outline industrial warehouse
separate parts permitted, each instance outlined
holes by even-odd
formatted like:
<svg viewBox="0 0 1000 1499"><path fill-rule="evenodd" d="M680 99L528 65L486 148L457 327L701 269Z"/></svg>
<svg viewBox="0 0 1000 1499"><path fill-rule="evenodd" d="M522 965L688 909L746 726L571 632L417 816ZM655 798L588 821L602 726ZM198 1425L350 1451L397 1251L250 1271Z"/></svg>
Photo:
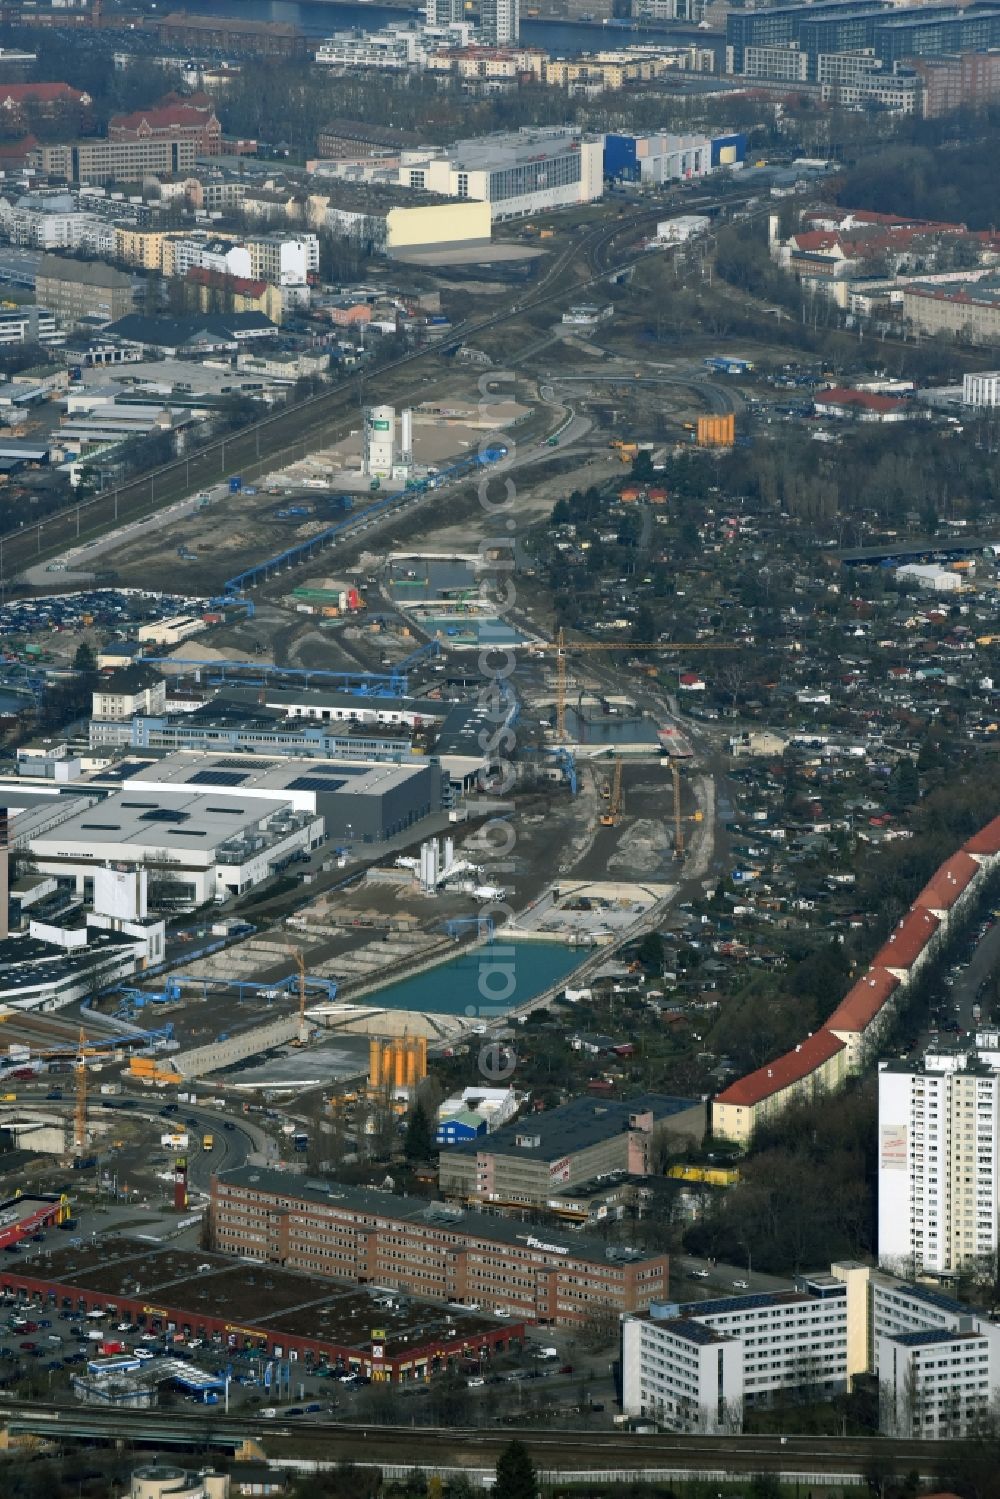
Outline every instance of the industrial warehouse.
<svg viewBox="0 0 1000 1499"><path fill-rule="evenodd" d="M525 1327L516 1321L500 1325L460 1308L440 1308L395 1297L391 1306L381 1296L377 1305L368 1291L334 1287L324 1278L238 1263L221 1255L168 1248L145 1251L126 1239L105 1239L100 1245L59 1248L29 1268L5 1267L0 1277L0 1290L32 1301L42 1308L104 1313L130 1322L138 1333L177 1334L229 1349L247 1349L307 1365L335 1365L378 1381L415 1382L469 1358L478 1364L522 1341Z"/></svg>
<svg viewBox="0 0 1000 1499"><path fill-rule="evenodd" d="M126 861L167 875L183 897L199 903L247 891L295 854L318 846L323 834L323 819L295 808L290 799L281 801L259 796L218 797L181 790L158 790L155 797L138 791L120 793L69 817L66 821L30 839L28 846L41 871L72 882L81 893L98 863Z"/></svg>
<svg viewBox="0 0 1000 1499"><path fill-rule="evenodd" d="M112 775L77 780L65 797L38 799L18 813L15 832L20 845L29 849L40 870L86 893L96 864L121 861L145 867L169 880L179 898L201 903L245 893L296 858L318 847L324 838L374 845L410 829L446 804L448 776L435 761L424 759L405 764L295 758L242 758L181 751L164 759L116 764Z"/></svg>

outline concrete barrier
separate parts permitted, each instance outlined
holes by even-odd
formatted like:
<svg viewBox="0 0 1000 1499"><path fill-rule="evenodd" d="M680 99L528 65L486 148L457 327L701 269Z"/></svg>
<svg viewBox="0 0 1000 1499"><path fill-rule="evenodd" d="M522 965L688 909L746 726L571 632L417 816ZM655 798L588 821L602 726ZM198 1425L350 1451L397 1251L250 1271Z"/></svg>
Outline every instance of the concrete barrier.
<svg viewBox="0 0 1000 1499"><path fill-rule="evenodd" d="M230 1038L177 1054L170 1061L184 1077L198 1077L232 1066L252 1055L286 1044L297 1037L299 1024L298 1015L294 1014L238 1034Z"/></svg>

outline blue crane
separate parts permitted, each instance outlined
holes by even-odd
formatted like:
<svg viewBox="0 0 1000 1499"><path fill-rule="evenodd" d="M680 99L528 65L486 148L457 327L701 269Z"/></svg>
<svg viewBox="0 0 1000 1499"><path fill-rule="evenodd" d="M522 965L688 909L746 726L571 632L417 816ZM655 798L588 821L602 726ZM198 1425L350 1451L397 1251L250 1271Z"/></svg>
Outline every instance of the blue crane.
<svg viewBox="0 0 1000 1499"><path fill-rule="evenodd" d="M462 931L475 926L477 938L484 938L488 942L492 942L495 934L495 923L491 916L479 914L480 915L448 919L441 924L449 937L457 940Z"/></svg>

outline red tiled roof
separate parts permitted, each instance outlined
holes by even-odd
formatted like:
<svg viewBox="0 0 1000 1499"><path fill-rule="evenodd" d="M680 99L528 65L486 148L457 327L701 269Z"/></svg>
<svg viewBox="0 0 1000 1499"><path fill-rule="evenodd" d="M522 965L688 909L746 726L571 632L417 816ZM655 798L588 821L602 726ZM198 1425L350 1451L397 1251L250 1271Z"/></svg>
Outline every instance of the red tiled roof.
<svg viewBox="0 0 1000 1499"><path fill-rule="evenodd" d="M950 910L969 884L980 871L980 867L966 851L960 850L939 867L932 878L914 900L913 905L930 910Z"/></svg>
<svg viewBox="0 0 1000 1499"><path fill-rule="evenodd" d="M939 920L928 911L921 909L911 909L873 959L871 965L892 968L909 969L919 957L940 926Z"/></svg>
<svg viewBox="0 0 1000 1499"><path fill-rule="evenodd" d="M752 1073L735 1081L716 1097L716 1102L740 1106L752 1106L808 1076L844 1048L844 1043L824 1028L810 1036L791 1051Z"/></svg>
<svg viewBox="0 0 1000 1499"><path fill-rule="evenodd" d="M203 109L183 104L171 104L133 112L129 114L115 115L109 120L109 128L135 129L145 123L152 128L191 126L201 128L210 120L211 116Z"/></svg>
<svg viewBox="0 0 1000 1499"><path fill-rule="evenodd" d="M210 268L192 267L187 272L185 279L196 284L214 287L240 295L258 297L263 295L267 287L267 282L263 280L232 276Z"/></svg>
<svg viewBox="0 0 1000 1499"><path fill-rule="evenodd" d="M15 103L30 101L45 102L65 101L77 103L82 102L86 96L65 82L6 84L0 87L0 104L5 104L9 101Z"/></svg>
<svg viewBox="0 0 1000 1499"><path fill-rule="evenodd" d="M0 141L0 159L10 161L23 159L39 145L38 139L33 134L14 141Z"/></svg>
<svg viewBox="0 0 1000 1499"><path fill-rule="evenodd" d="M800 233L793 236L794 246L798 251L816 253L839 247L843 248L840 235L837 231L823 230L814 230Z"/></svg>
<svg viewBox="0 0 1000 1499"><path fill-rule="evenodd" d="M906 404L903 400L875 393L858 391L848 388L834 387L815 394L814 404L821 405L855 406L874 411L885 413L901 409Z"/></svg>
<svg viewBox="0 0 1000 1499"><path fill-rule="evenodd" d="M888 1001L899 986L899 979L885 969L873 966L853 986L826 1022L826 1027L832 1031L860 1032L866 1028Z"/></svg>
<svg viewBox="0 0 1000 1499"><path fill-rule="evenodd" d="M963 851L971 855L995 855L1000 853L1000 816L998 816L971 838L963 846Z"/></svg>

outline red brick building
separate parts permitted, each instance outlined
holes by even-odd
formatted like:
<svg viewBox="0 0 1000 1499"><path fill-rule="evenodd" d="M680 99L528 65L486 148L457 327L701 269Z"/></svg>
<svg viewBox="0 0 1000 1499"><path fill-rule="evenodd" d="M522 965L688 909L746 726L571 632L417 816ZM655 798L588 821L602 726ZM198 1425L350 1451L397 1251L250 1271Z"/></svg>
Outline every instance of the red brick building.
<svg viewBox="0 0 1000 1499"><path fill-rule="evenodd" d="M289 23L193 14L175 11L153 23L160 39L193 50L208 48L237 56L254 56L287 59L305 59L307 55L306 36L300 29Z"/></svg>
<svg viewBox="0 0 1000 1499"><path fill-rule="evenodd" d="M980 108L1000 98L1000 49L978 52L967 52L939 58L915 58L908 63L919 75L923 83L923 117L935 118L961 108Z"/></svg>
<svg viewBox="0 0 1000 1499"><path fill-rule="evenodd" d="M147 140L192 142L198 155L217 156L222 154L222 129L211 100L202 95L189 100L169 96L150 108L111 117L108 126L108 139L113 142L127 142Z"/></svg>
<svg viewBox="0 0 1000 1499"><path fill-rule="evenodd" d="M0 116L7 125L25 128L37 126L44 122L64 124L75 132L82 130L92 104L91 96L72 87L64 82L44 83L7 83L0 85Z"/></svg>
<svg viewBox="0 0 1000 1499"><path fill-rule="evenodd" d="M290 1173L246 1166L212 1178L212 1226L215 1249L277 1266L365 1284L393 1287L430 1300L479 1307L529 1322L572 1325L586 1322L595 1312L611 1307L620 1314L643 1310L669 1293L669 1259L663 1254L634 1252L594 1238L463 1210L458 1207L330 1181L307 1181Z"/></svg>

